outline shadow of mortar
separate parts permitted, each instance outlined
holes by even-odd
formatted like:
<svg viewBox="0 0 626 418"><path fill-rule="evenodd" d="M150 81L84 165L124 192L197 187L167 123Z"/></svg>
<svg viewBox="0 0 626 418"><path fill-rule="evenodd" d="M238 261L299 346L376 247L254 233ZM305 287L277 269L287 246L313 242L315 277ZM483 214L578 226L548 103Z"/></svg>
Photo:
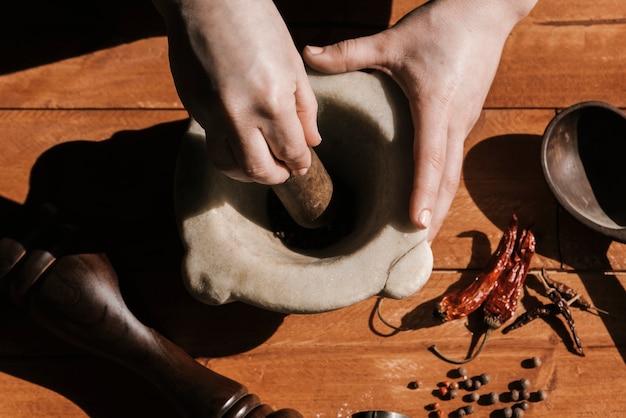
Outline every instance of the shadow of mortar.
<svg viewBox="0 0 626 418"><path fill-rule="evenodd" d="M81 229L98 249L106 253L117 273L124 300L131 311L144 324L156 330L194 357L216 357L244 352L266 341L282 323L284 315L237 303L218 306L208 306L193 299L185 289L179 272L183 253L174 218L172 189L179 142L188 122L184 120L154 126L143 130L118 132L107 140L98 142L86 141L69 142L54 147L42 154L32 169L29 192L24 206L0 198L0 238L6 236L24 211L44 204L55 208L58 216ZM52 336L29 320L28 313L12 305L7 282L0 285L3 313L0 325L4 340L0 360L0 370L56 391L74 402L92 416L136 416L137 411L169 411L166 403L152 386L141 377L105 359L98 358ZM127 406L132 392L137 394L130 412Z"/></svg>

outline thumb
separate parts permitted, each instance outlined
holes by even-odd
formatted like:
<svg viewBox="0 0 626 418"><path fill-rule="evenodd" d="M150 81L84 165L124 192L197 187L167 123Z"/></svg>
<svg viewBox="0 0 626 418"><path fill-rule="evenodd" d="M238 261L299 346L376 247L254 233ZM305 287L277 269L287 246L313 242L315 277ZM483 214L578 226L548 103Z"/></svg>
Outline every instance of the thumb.
<svg viewBox="0 0 626 418"><path fill-rule="evenodd" d="M314 69L326 73L338 73L357 70L365 68L375 68L379 58L375 46L376 40L375 36L365 37L345 40L334 44L322 47L314 46L306 46L303 52L303 56L306 63Z"/></svg>

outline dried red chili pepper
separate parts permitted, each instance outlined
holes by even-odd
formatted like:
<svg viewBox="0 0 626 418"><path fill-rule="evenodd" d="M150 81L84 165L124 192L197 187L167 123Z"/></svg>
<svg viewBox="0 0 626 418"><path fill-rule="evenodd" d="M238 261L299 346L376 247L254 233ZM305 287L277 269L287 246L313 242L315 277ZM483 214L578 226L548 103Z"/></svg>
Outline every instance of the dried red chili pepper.
<svg viewBox="0 0 626 418"><path fill-rule="evenodd" d="M521 235L516 251L512 266L507 271L498 281L498 286L491 292L486 300L483 308L485 316L484 320L488 327L494 329L498 328L512 317L515 313L523 285L527 275L532 257L535 253L536 245L536 241L533 233L528 230L524 230Z"/></svg>
<svg viewBox="0 0 626 418"><path fill-rule="evenodd" d="M487 297L497 284L498 279L510 263L511 255L514 250L517 237L518 227L517 217L514 214L507 230L503 235L496 250L492 255L485 269L478 274L467 288L463 289L456 289L443 296L435 308L435 316L439 318L444 322L465 317L480 307Z"/></svg>
<svg viewBox="0 0 626 418"><path fill-rule="evenodd" d="M524 282L527 275L532 257L535 253L536 242L533 232L524 229L516 241L513 254L510 258L507 268L502 272L497 280L496 285L487 296L483 305L484 321L487 326L483 340L479 347L473 354L462 360L453 360L441 354L435 346L430 347L432 351L441 358L451 363L460 364L471 361L480 354L491 332L499 327L514 315Z"/></svg>

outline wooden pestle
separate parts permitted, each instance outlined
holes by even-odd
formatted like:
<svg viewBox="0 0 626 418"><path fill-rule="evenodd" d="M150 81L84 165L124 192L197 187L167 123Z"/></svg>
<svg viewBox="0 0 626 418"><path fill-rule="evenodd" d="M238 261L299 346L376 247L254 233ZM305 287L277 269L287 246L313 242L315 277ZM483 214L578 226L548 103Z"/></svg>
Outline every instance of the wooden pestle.
<svg viewBox="0 0 626 418"><path fill-rule="evenodd" d="M335 206L330 204L333 198L334 189L332 181L325 168L314 150L310 147L311 155L311 166L304 176L291 176L283 183L272 187L274 191L293 220L299 225L306 228L318 228L328 225L333 219L335 212Z"/></svg>

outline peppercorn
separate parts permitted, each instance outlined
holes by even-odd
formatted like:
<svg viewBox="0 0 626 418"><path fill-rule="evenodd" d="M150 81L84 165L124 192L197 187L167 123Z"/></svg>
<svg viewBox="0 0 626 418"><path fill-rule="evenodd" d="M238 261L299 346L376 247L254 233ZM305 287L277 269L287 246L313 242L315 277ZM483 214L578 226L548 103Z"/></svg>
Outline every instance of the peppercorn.
<svg viewBox="0 0 626 418"><path fill-rule="evenodd" d="M409 382L409 384L407 386L409 389L414 390L418 389L421 385L421 382L417 381L411 381L413 382Z"/></svg>
<svg viewBox="0 0 626 418"><path fill-rule="evenodd" d="M464 408L467 414L473 414L475 410L474 406L472 405L466 405Z"/></svg>
<svg viewBox="0 0 626 418"><path fill-rule="evenodd" d="M448 391L448 395L449 399L454 399L458 396L458 392L455 390L452 389Z"/></svg>
<svg viewBox="0 0 626 418"><path fill-rule="evenodd" d="M508 407L504 407L506 408L503 408L502 413L505 418L512 418L513 414L513 412L512 408Z"/></svg>
<svg viewBox="0 0 626 418"><path fill-rule="evenodd" d="M471 394L470 395L470 400L474 402L478 401L480 397L480 395L478 393L474 392Z"/></svg>
<svg viewBox="0 0 626 418"><path fill-rule="evenodd" d="M510 393L511 400L514 401L518 401L520 398L520 394L518 390L516 389L512 389Z"/></svg>
<svg viewBox="0 0 626 418"><path fill-rule="evenodd" d="M527 389L530 387L530 383L529 379L523 378L519 380L519 385L521 389Z"/></svg>
<svg viewBox="0 0 626 418"><path fill-rule="evenodd" d="M515 408L514 410L513 408L513 417L516 418L521 418L523 417L525 413L523 409L519 408Z"/></svg>
<svg viewBox="0 0 626 418"><path fill-rule="evenodd" d="M484 384L488 384L490 381L491 380L491 376L487 373L482 373L480 376L481 382Z"/></svg>
<svg viewBox="0 0 626 418"><path fill-rule="evenodd" d="M440 386L439 389L439 393L441 397L445 397L448 393L448 389L447 386Z"/></svg>
<svg viewBox="0 0 626 418"><path fill-rule="evenodd" d="M530 393L526 390L522 390L520 393L520 398L523 400L529 400L530 398Z"/></svg>
<svg viewBox="0 0 626 418"><path fill-rule="evenodd" d="M523 410L528 410L530 406L528 402L524 401L516 405L516 407L517 407Z"/></svg>
<svg viewBox="0 0 626 418"><path fill-rule="evenodd" d="M426 407L427 410L434 411L439 409L440 408L440 404L437 402L429 404Z"/></svg>
<svg viewBox="0 0 626 418"><path fill-rule="evenodd" d="M449 384L449 389L453 390L457 390L459 389L459 385L458 382L453 382Z"/></svg>
<svg viewBox="0 0 626 418"><path fill-rule="evenodd" d="M545 401L543 400L547 399L547 392L543 390L540 390L535 393L536 397L536 399L540 401Z"/></svg>
<svg viewBox="0 0 626 418"><path fill-rule="evenodd" d="M464 417L466 414L466 412L464 408L459 408L456 412L455 416L456 415L458 417Z"/></svg>
<svg viewBox="0 0 626 418"><path fill-rule="evenodd" d="M473 380L468 378L469 379L465 380L465 388L468 390L472 390L474 386L474 384Z"/></svg>
<svg viewBox="0 0 626 418"><path fill-rule="evenodd" d="M491 405L498 403L499 399L499 396L497 392L490 392L488 396L488 400Z"/></svg>
<svg viewBox="0 0 626 418"><path fill-rule="evenodd" d="M535 356L531 359L533 367L537 367L541 366L542 362L540 358L536 356Z"/></svg>
<svg viewBox="0 0 626 418"><path fill-rule="evenodd" d="M478 379L472 379L473 384L472 387L473 390L477 390L481 388L482 384L480 380Z"/></svg>
<svg viewBox="0 0 626 418"><path fill-rule="evenodd" d="M464 379L468 378L467 377L467 371L465 367L459 367L457 370L458 376Z"/></svg>

